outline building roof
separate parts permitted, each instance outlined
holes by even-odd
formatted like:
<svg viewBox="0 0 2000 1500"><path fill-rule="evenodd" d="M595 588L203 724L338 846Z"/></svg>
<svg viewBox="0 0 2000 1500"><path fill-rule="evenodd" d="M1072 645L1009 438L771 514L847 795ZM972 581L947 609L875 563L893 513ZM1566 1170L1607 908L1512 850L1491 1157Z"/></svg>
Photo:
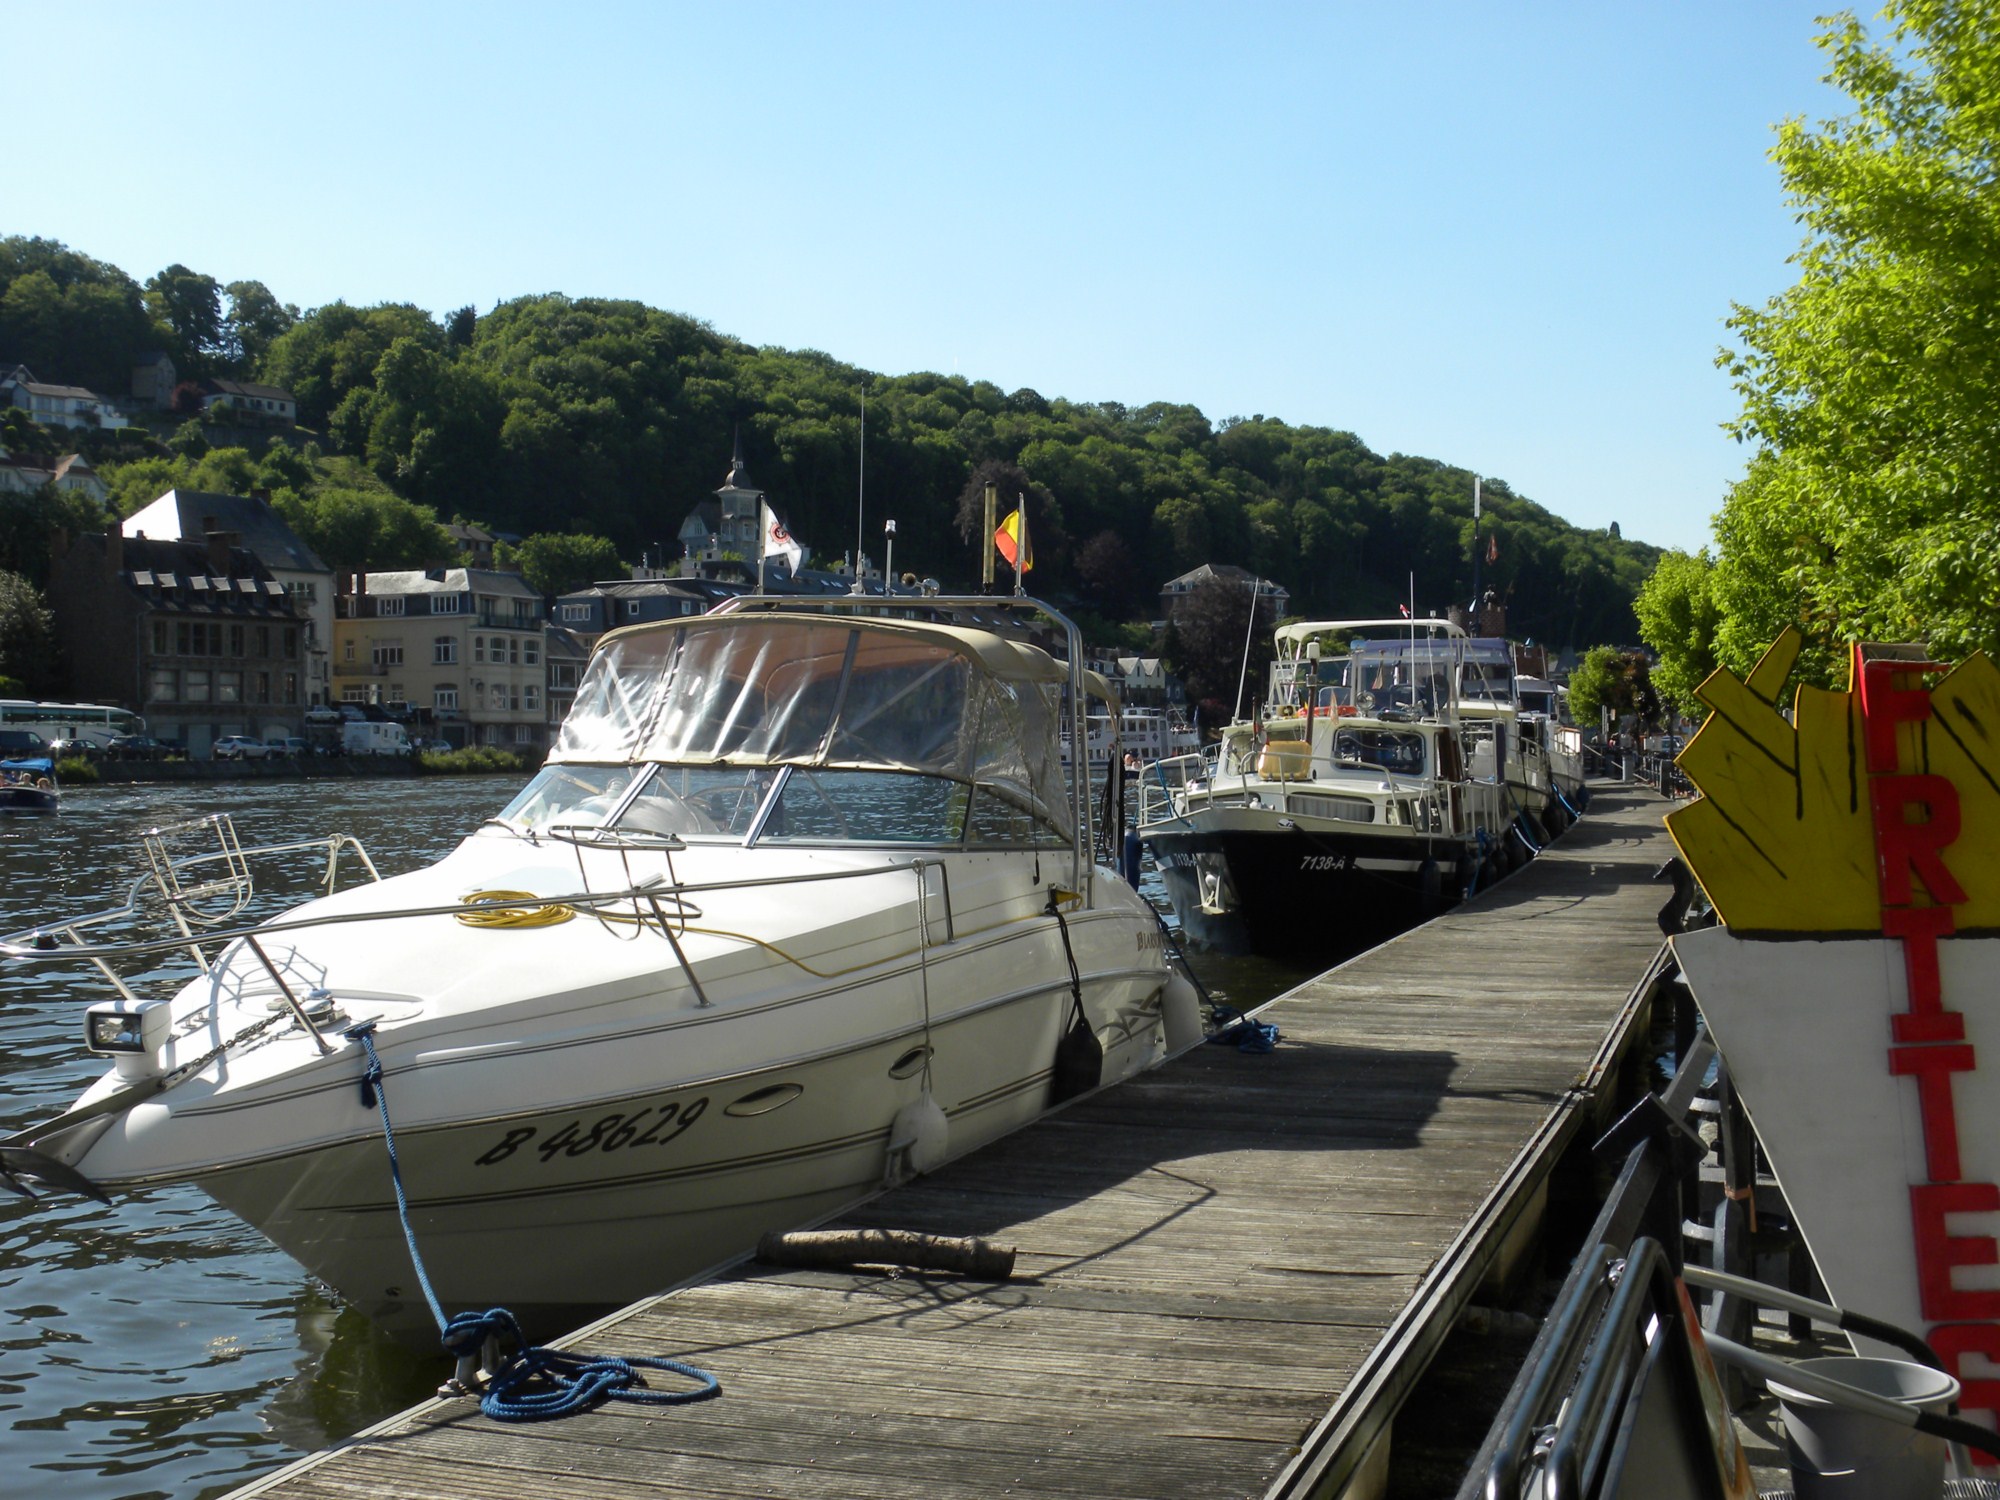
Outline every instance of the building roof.
<svg viewBox="0 0 2000 1500"><path fill-rule="evenodd" d="M214 393L288 402L294 402L293 394L284 389L260 384L239 382L223 378L215 378L208 382Z"/></svg>
<svg viewBox="0 0 2000 1500"><path fill-rule="evenodd" d="M540 600L540 595L516 573L494 569L453 567L441 569L370 572L366 574L366 591L370 597L474 593L501 593Z"/></svg>
<svg viewBox="0 0 2000 1500"><path fill-rule="evenodd" d="M63 385L47 384L18 379L11 379L7 382L36 395L52 396L70 399L84 399L102 402L102 398L87 388Z"/></svg>
<svg viewBox="0 0 2000 1500"><path fill-rule="evenodd" d="M263 563L248 547L236 546L229 550L227 577L213 574L213 560L205 542L132 537L124 540L122 581L158 609L244 616L297 618L288 594Z"/></svg>
<svg viewBox="0 0 2000 1500"><path fill-rule="evenodd" d="M172 489L125 520L121 529L128 538L140 537L201 541L210 528L238 532L242 544L273 570L330 574L332 570L263 499L211 492Z"/></svg>
<svg viewBox="0 0 2000 1500"><path fill-rule="evenodd" d="M1246 584L1255 579L1261 593L1288 594L1286 590L1274 580L1259 577L1236 564L1204 564L1168 582L1161 591L1184 591L1211 579Z"/></svg>

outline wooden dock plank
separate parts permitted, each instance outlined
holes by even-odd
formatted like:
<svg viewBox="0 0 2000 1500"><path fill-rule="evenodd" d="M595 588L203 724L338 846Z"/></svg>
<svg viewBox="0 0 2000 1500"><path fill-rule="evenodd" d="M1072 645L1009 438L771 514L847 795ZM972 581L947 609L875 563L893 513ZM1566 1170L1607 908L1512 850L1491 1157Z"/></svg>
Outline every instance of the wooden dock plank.
<svg viewBox="0 0 2000 1500"><path fill-rule="evenodd" d="M667 1410L615 1405L558 1423L516 1428L486 1421L466 1402L429 1404L238 1493L329 1500L498 1492L522 1497L675 1496L1236 1496L1261 1494L1322 1452L1365 1394L1389 1390L1384 1361L1427 1356L1412 1319L1448 1317L1476 1266L1467 1224L1504 1222L1509 1195L1564 1138L1660 939L1653 915L1668 893L1650 877L1668 851L1657 798L1633 791L1600 793L1592 815L1526 869L1443 918L1302 985L1267 1008L1285 1038L1271 1055L1207 1046L858 1209L844 1223L987 1236L1018 1249L1016 1280L996 1287L923 1277L746 1268L736 1277L641 1304L582 1337L586 1350L683 1357L718 1374L721 1399Z"/></svg>

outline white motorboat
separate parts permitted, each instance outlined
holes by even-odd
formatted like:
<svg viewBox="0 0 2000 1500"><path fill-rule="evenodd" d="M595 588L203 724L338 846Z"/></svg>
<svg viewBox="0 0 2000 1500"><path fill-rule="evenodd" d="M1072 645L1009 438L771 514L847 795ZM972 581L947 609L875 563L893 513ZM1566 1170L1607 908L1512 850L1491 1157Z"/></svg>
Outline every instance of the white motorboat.
<svg viewBox="0 0 2000 1500"><path fill-rule="evenodd" d="M1543 745L1556 801L1562 804L1558 822L1579 813L1587 800L1583 734L1569 716L1566 689L1542 677L1517 673L1515 687L1521 733Z"/></svg>
<svg viewBox="0 0 2000 1500"><path fill-rule="evenodd" d="M1534 690L1548 685L1517 674L1515 645L1499 637L1474 637L1465 642L1466 662L1460 681L1458 712L1467 739L1469 763L1475 778L1504 784L1509 812L1528 821L1529 835L1538 842L1563 831L1582 803L1581 735L1572 730L1568 735L1542 705L1547 699Z"/></svg>
<svg viewBox="0 0 2000 1500"><path fill-rule="evenodd" d="M1232 724L1209 753L1161 761L1143 776L1138 833L1149 846L1184 930L1194 941L1226 950L1308 955L1356 950L1436 913L1521 853L1509 835L1511 817L1501 783L1474 776L1459 712L1466 637L1447 621L1432 619L1300 622L1278 628L1270 715Z"/></svg>
<svg viewBox="0 0 2000 1500"><path fill-rule="evenodd" d="M503 1304L544 1330L698 1276L752 1249L761 1232L804 1224L1027 1124L1068 1094L1140 1072L1166 1055L1164 1007L1198 1036L1191 987L1170 980L1155 914L1127 883L1091 862L1089 789L1064 781L1057 716L1083 702L1076 671L1011 632L1033 600L926 601L936 618L974 607L993 629L879 617L865 599L802 602L742 599L715 614L616 631L601 640L549 761L513 802L429 869L349 886L257 924L239 917L260 852L238 849L225 820L214 855L176 863L162 835L127 908L14 934L0 950L21 963L83 958L116 976L121 953L151 967L166 948L195 955L197 977L158 999L118 976L119 996L89 1009L87 1044L115 1064L66 1114L0 1144L0 1169L70 1187L197 1183L373 1318L406 1333L429 1326L392 1192L382 1119L365 1099L362 1026L381 1061L413 1233L440 1301L453 1310ZM161 943L97 944L103 924L127 922L142 898L164 901L178 928ZM330 888L347 839L295 845L327 856Z"/></svg>

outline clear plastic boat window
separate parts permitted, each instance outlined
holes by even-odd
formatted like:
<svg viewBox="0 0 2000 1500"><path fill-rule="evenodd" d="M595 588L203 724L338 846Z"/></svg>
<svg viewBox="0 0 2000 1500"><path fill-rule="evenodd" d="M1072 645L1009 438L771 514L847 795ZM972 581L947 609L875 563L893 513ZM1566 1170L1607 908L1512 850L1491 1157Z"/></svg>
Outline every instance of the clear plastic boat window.
<svg viewBox="0 0 2000 1500"><path fill-rule="evenodd" d="M892 772L944 778L968 789L974 805L996 803L1066 842L1073 826L1054 733L1061 671L1042 653L978 633L929 630L899 622L769 615L698 620L613 635L596 652L550 758L552 763L662 763L673 766L802 767Z"/></svg>
<svg viewBox="0 0 2000 1500"><path fill-rule="evenodd" d="M601 826L617 810L637 772L631 766L553 765L545 767L498 815L499 819L518 827L540 829L555 825L583 827Z"/></svg>

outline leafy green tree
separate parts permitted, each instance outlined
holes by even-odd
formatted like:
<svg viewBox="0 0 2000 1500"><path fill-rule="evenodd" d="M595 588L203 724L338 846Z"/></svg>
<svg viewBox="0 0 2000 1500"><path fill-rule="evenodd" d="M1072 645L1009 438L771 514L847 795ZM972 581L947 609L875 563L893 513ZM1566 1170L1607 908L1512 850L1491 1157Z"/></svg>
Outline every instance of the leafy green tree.
<svg viewBox="0 0 2000 1500"><path fill-rule="evenodd" d="M1193 587L1168 625L1161 653L1166 665L1184 684L1191 699L1203 707L1204 720L1210 722L1249 712L1252 699L1261 699L1274 655L1274 605L1269 596L1243 583L1211 578Z"/></svg>
<svg viewBox="0 0 2000 1500"><path fill-rule="evenodd" d="M1700 708L1694 692L1716 667L1715 641L1721 614L1713 590L1714 566L1708 555L1671 551L1664 554L1634 602L1643 638L1658 656L1649 678L1660 695L1683 713L1695 713Z"/></svg>
<svg viewBox="0 0 2000 1500"><path fill-rule="evenodd" d="M430 567L444 564L453 556L452 540L429 508L417 506L387 491L324 486L308 496L286 493L273 496L273 505L279 514L328 565L338 570L375 571Z"/></svg>
<svg viewBox="0 0 2000 1500"><path fill-rule="evenodd" d="M33 491L0 490L0 571L25 578L35 586L45 585L49 574L52 538L59 530L73 536L103 531L109 522L103 505L87 494L45 485Z"/></svg>
<svg viewBox="0 0 2000 1500"><path fill-rule="evenodd" d="M145 285L146 305L153 315L173 332L177 362L184 370L206 374L227 358L221 288L214 278L175 263L156 274Z"/></svg>
<svg viewBox="0 0 2000 1500"><path fill-rule="evenodd" d="M1880 40L1850 14L1833 18L1820 38L1834 82L1855 104L1848 117L1815 125L1794 119L1782 125L1773 155L1806 234L1796 284L1761 308L1737 307L1730 324L1741 344L1721 356L1745 402L1734 431L1760 449L1717 520L1718 656L1743 671L1782 624L1798 624L1808 643L1799 670L1824 682L1839 673L1846 641L1927 638L1938 655L2000 649L2000 411L1989 395L2000 380L2000 209L1991 187L2000 166L2000 5L1994 0L1890 0Z"/></svg>
<svg viewBox="0 0 2000 1500"><path fill-rule="evenodd" d="M17 572L0 571L0 674L20 681L31 696L44 697L59 687L63 674L51 614L39 589L28 578Z"/></svg>
<svg viewBox="0 0 2000 1500"><path fill-rule="evenodd" d="M622 575L623 570L615 545L604 537L581 534L531 534L518 544L499 543L495 560L502 566L517 567L526 582L543 596L554 596Z"/></svg>
<svg viewBox="0 0 2000 1500"><path fill-rule="evenodd" d="M229 303L223 324L223 352L232 368L242 375L252 375L261 364L273 342L298 322L299 312L295 306L280 303L263 282L254 279L231 282L223 290Z"/></svg>
<svg viewBox="0 0 2000 1500"><path fill-rule="evenodd" d="M113 396L126 390L136 354L165 344L168 335L148 316L139 285L117 267L89 258L53 240L15 236L0 238L0 347L10 360L26 364L41 378L82 385Z"/></svg>
<svg viewBox="0 0 2000 1500"><path fill-rule="evenodd" d="M1649 662L1644 655L1608 646L1592 647L1572 672L1569 682L1570 708L1576 722L1586 726L1597 724L1602 709L1609 708L1614 724L1629 714L1643 724L1657 724L1661 710L1660 701L1651 683Z"/></svg>

